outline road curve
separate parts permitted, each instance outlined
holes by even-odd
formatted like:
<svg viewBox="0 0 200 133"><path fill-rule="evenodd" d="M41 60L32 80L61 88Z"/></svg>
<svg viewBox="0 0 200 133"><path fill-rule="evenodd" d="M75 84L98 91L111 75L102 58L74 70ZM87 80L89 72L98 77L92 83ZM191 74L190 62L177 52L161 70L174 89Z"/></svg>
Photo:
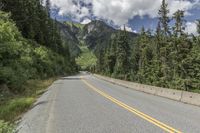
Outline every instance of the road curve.
<svg viewBox="0 0 200 133"><path fill-rule="evenodd" d="M147 133L177 132L200 133L200 109L199 107L182 103L168 99L140 92L127 88L112 84L108 82L98 79L91 75L87 74L82 74L76 76L66 77L57 81L50 87L46 93L41 96L30 111L24 115L17 129L19 133Z"/></svg>

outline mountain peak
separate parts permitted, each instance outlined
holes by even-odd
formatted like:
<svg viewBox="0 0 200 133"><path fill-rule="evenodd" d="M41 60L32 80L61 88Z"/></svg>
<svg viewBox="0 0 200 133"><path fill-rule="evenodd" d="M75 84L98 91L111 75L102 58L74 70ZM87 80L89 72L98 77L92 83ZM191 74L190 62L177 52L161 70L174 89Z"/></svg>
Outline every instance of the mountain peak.
<svg viewBox="0 0 200 133"><path fill-rule="evenodd" d="M111 36L117 34L120 30L114 28L109 25L103 21L99 20L94 20L89 23L84 25L83 24L68 22L64 22L64 24L68 26L71 30L69 30L73 32L72 35L79 40L80 43L84 43L87 47L95 52L97 51L97 52L104 48L106 48L106 44L107 45L109 41L110 43ZM129 39L134 39L137 35L134 33L131 32L127 35L131 38Z"/></svg>

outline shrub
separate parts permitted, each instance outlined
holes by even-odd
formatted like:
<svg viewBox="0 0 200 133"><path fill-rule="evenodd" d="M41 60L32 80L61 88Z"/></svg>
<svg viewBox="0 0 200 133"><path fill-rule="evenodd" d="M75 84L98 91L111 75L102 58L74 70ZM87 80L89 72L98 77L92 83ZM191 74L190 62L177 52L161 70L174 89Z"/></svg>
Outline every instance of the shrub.
<svg viewBox="0 0 200 133"><path fill-rule="evenodd" d="M19 99L12 100L7 103L6 103L0 107L1 108L0 113L0 119L6 120L10 121L11 120L20 114L22 113L20 112L24 112L24 110L28 109L32 104L34 102L34 98L17 98Z"/></svg>
<svg viewBox="0 0 200 133"><path fill-rule="evenodd" d="M8 123L1 120L0 121L0 133L13 133L14 127L13 125Z"/></svg>
<svg viewBox="0 0 200 133"><path fill-rule="evenodd" d="M18 92L18 93L23 91L22 86L28 79L45 78L51 77L59 75L74 72L73 64L68 56L62 55L52 50L47 47L38 45L35 41L25 39L18 30L14 22L10 19L10 15L1 11L0 12L0 67L0 84L6 84L10 88L12 92Z"/></svg>

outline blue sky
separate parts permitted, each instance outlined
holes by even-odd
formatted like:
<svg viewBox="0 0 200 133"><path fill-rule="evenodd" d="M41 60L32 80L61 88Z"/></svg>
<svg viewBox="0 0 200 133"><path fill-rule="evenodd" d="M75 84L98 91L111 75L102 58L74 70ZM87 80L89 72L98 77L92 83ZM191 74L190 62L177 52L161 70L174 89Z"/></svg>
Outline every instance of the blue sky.
<svg viewBox="0 0 200 133"><path fill-rule="evenodd" d="M134 32L139 32L142 26L148 28L155 29L158 21L157 18L158 11L160 7L162 0L51 0L52 6L54 10L53 11L52 16L57 18L58 20L62 21L64 20L77 22L81 23L86 24L93 20L103 20L112 26L121 27L126 24L127 30ZM171 17L175 11L179 9L185 11L185 20L187 21L186 26L186 32L191 33L195 33L196 27L195 20L200 18L200 0L165 0L167 1L170 12L169 16Z"/></svg>
<svg viewBox="0 0 200 133"><path fill-rule="evenodd" d="M138 16L135 17L129 20L129 23L128 23L131 28L137 30L138 32L141 28L141 26L143 26L148 29L148 28L153 29L155 29L158 22L158 19L156 18L151 18L147 16L142 17ZM185 20L188 22L195 22L195 20L200 19L200 9L194 9L187 11L192 14L191 15L185 16Z"/></svg>

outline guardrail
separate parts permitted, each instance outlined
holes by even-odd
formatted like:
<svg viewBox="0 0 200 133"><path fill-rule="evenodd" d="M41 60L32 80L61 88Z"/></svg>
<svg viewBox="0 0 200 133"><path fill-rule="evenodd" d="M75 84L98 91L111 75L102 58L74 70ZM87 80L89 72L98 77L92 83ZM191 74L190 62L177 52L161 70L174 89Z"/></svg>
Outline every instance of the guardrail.
<svg viewBox="0 0 200 133"><path fill-rule="evenodd" d="M200 94L184 91L171 89L167 88L158 87L147 85L132 82L116 79L99 75L95 74L93 75L98 78L112 83L115 84L125 87L133 89L139 91L154 95L163 97L178 101L185 103L194 105L199 106L200 106Z"/></svg>

